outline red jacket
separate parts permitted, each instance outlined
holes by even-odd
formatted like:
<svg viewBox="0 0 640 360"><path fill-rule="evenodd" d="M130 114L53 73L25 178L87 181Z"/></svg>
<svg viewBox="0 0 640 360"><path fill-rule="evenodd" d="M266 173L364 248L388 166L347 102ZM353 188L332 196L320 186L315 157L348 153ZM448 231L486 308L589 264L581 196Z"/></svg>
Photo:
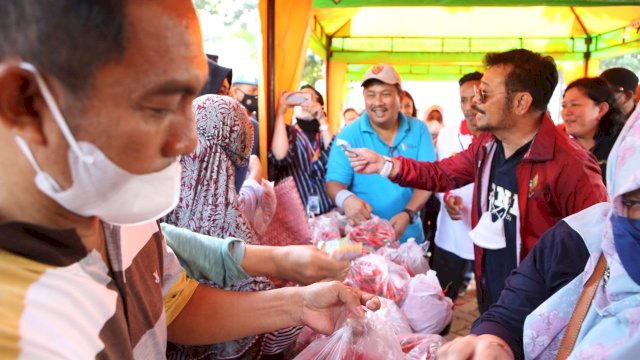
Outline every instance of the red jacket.
<svg viewBox="0 0 640 360"><path fill-rule="evenodd" d="M528 151L516 168L518 191L519 218L516 245L519 250L519 260L523 259L531 250L543 233L563 218L597 203L608 201L608 195L601 176L599 167L593 156L578 144L556 129L549 116L545 115L541 122L539 130ZM412 159L400 158L399 174L391 180L403 186L442 192L460 187L475 181L472 209L472 227L476 225L482 212L487 211L487 200L489 177L496 139L490 133L483 133L468 149L449 158L434 162L418 162ZM480 280L483 273L483 249L475 245L475 265L476 277ZM481 280L477 284L481 292Z"/></svg>

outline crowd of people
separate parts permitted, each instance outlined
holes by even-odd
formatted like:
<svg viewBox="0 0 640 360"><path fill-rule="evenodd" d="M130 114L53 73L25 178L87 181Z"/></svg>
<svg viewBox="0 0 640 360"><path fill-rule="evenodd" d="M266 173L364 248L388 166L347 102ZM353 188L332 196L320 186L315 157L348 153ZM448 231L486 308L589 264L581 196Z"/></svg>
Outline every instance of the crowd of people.
<svg viewBox="0 0 640 360"><path fill-rule="evenodd" d="M121 2L68 0L76 12L37 0L0 4L4 30L0 45L0 161L0 230L0 353L3 358L66 358L285 359L305 325L321 335L333 333L347 314L357 318L380 308L382 299L342 283L353 264L311 245L271 246L262 242L278 209L278 196L259 161L258 82L255 77L235 74L204 54L198 21L191 1ZM475 275L479 313L469 335L442 345L438 359L587 358L632 358L640 347L640 175L637 169L640 147L640 111L637 104L638 77L628 69L614 68L570 82L562 91L562 125L556 125L546 109L560 77L553 58L522 49L486 54L484 72L465 73L458 81L462 119L454 126L444 126L444 109L430 105L419 120L415 99L403 88L400 74L389 64L374 64L361 79L364 112L345 108L340 131L332 134L323 95L310 84L281 93L276 102L276 112L268 152L269 176L276 184L291 177L305 213L292 220L307 225L308 219L334 212L343 215L351 227L378 217L389 224L399 243L423 243L442 289L452 301L466 289L470 271Z"/></svg>

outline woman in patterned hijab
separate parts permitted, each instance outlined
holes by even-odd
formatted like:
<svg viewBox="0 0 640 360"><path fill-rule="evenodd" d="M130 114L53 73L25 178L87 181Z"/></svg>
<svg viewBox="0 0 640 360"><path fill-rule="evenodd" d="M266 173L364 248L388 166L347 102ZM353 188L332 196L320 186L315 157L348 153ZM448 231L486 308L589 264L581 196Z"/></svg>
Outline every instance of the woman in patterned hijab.
<svg viewBox="0 0 640 360"><path fill-rule="evenodd" d="M234 182L234 166L246 164L251 153L253 138L253 128L242 106L230 97L214 95L205 95L194 100L193 109L196 119L199 141L196 149L193 153L181 157L182 173L181 195L178 206L164 219L167 223L199 233L219 238L233 237L244 240L249 245L258 238L240 208ZM168 359L253 359L283 351L297 336L299 328L281 330L277 332L230 341L225 343L201 346L186 346L169 344L167 354ZM233 284L227 289L238 291L259 291L273 288L272 284L264 277L253 277ZM200 280L210 285L218 287L215 283Z"/></svg>
<svg viewBox="0 0 640 360"><path fill-rule="evenodd" d="M196 118L199 140L195 152L181 157L182 174L181 194L179 204L167 217L167 222L179 227L186 228L199 233L220 238L235 237L251 243L256 241L256 235L241 211L234 183L234 166L246 164L251 153L253 138L253 128L240 104L229 97L213 95L205 95L193 101L193 110Z"/></svg>

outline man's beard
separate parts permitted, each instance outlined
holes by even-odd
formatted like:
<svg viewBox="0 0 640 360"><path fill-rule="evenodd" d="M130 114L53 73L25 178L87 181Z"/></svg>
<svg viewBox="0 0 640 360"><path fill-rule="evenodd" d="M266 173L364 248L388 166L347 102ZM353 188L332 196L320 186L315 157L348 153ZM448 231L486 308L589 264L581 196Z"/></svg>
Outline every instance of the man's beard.
<svg viewBox="0 0 640 360"><path fill-rule="evenodd" d="M475 124L478 131L485 131L493 133L496 130L504 129L511 126L515 122L513 112L510 107L511 103L511 99L507 99L507 103L503 108L500 117L499 121L494 121L492 125L488 120L487 122L486 112L479 109L474 106L474 110L477 112ZM484 116L485 121L481 124L477 118L478 114Z"/></svg>

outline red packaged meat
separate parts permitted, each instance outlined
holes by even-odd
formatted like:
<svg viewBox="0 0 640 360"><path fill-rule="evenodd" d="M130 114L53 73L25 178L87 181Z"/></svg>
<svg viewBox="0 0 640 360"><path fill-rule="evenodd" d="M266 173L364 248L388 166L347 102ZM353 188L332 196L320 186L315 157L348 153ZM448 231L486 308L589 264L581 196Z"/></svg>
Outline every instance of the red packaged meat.
<svg viewBox="0 0 640 360"><path fill-rule="evenodd" d="M392 262L379 255L373 254L356 259L353 263L351 269L345 280L346 284L364 291L390 299L398 303L405 298L410 280L410 275L403 267Z"/></svg>
<svg viewBox="0 0 640 360"><path fill-rule="evenodd" d="M351 240L363 243L365 245L371 247L374 251L384 246L393 246L396 239L395 231L389 221L386 220L374 215L371 219L363 222L356 226L346 225L345 230Z"/></svg>

